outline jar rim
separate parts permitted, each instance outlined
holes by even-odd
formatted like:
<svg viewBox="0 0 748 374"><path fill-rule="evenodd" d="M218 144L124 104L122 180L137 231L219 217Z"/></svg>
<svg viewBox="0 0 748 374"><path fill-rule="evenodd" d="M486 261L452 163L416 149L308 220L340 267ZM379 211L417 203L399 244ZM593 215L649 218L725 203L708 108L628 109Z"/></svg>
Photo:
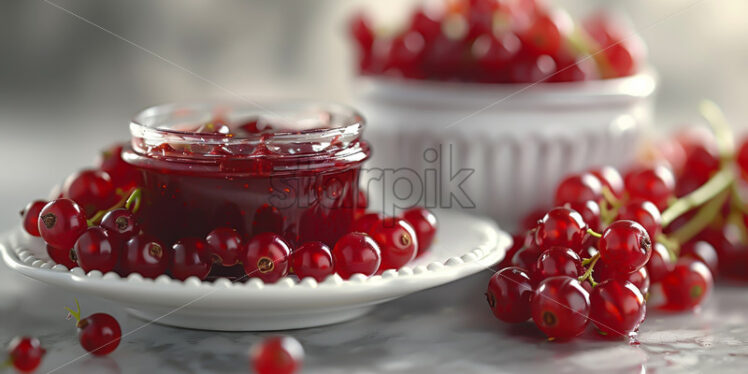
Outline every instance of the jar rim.
<svg viewBox="0 0 748 374"><path fill-rule="evenodd" d="M262 142L270 136L274 142L299 142L307 138L323 136L327 134L334 135L341 135L347 133L355 133L360 135L366 123L362 115L353 108L343 104L331 103L298 101L267 103L263 105L246 102L217 101L213 102L170 103L157 105L146 108L130 120L130 129L132 137L157 137L172 136L178 139L191 140L209 144L221 144ZM284 130L274 131L270 133L244 134L240 136L229 136L219 133L198 132L175 129L161 126L165 116L172 116L176 114L180 116L195 115L202 116L207 123L218 113L225 117L233 115L249 118L254 117L278 117L283 118L283 113L290 115L297 114L302 111L314 111L328 114L337 121L339 125L330 127L302 129L294 131Z"/></svg>

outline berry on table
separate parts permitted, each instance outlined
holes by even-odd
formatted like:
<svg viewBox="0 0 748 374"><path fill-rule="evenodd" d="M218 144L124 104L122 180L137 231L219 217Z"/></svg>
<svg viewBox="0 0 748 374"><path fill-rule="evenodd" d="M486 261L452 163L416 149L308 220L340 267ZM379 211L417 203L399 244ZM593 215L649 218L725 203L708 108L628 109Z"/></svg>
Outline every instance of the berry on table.
<svg viewBox="0 0 748 374"><path fill-rule="evenodd" d="M718 274L719 268L719 260L718 255L714 247L709 243L705 241L692 241L686 243L681 247L680 256L682 258L688 257L702 262L707 266L714 278Z"/></svg>
<svg viewBox="0 0 748 374"><path fill-rule="evenodd" d="M534 292L531 302L531 314L535 323L549 338L560 339L568 339L579 335L584 332L587 325L590 307L589 294L576 279L564 276L558 276L544 279Z"/></svg>
<svg viewBox="0 0 748 374"><path fill-rule="evenodd" d="M203 281L211 271L212 259L208 250L208 244L203 240L198 238L190 237L177 241L172 247L172 254L171 273L173 277L180 280L184 280L193 275Z"/></svg>
<svg viewBox="0 0 748 374"><path fill-rule="evenodd" d="M106 230L115 245L122 246L128 240L140 232L140 227L137 220L131 211L125 208L117 208L106 213L101 220L100 226Z"/></svg>
<svg viewBox="0 0 748 374"><path fill-rule="evenodd" d="M78 265L86 272L97 270L103 273L109 272L113 270L119 261L121 252L121 246L112 241L108 233L104 228L97 226L88 227L80 236L76 242L74 248Z"/></svg>
<svg viewBox="0 0 748 374"><path fill-rule="evenodd" d="M7 349L8 355L8 363L12 365L18 372L32 372L39 366L46 351L41 345L39 339L32 337L25 336L21 337L15 337L9 344Z"/></svg>
<svg viewBox="0 0 748 374"><path fill-rule="evenodd" d="M539 221L535 235L535 240L538 247L542 249L546 249L555 246L566 247L578 251L582 248L582 244L587 233L588 227L579 213L571 209L562 207L558 207L551 210Z"/></svg>
<svg viewBox="0 0 748 374"><path fill-rule="evenodd" d="M345 235L339 239L333 248L332 252L335 271L344 279L348 279L353 275L359 273L368 276L374 275L379 268L382 260L381 251L377 243L369 236L363 233L353 232Z"/></svg>
<svg viewBox="0 0 748 374"><path fill-rule="evenodd" d="M250 350L250 359L251 365L255 373L260 374L292 374L298 372L303 364L304 352L303 348L297 340L289 336L276 336L267 338L253 345Z"/></svg>
<svg viewBox="0 0 748 374"><path fill-rule="evenodd" d="M402 218L406 220L411 225L415 231L418 244L418 252L417 257L425 253L431 246L437 231L438 225L437 218L432 212L425 208L421 207L414 207L407 210L402 214Z"/></svg>
<svg viewBox="0 0 748 374"><path fill-rule="evenodd" d="M61 198L50 202L40 211L38 223L38 227L41 237L50 245L56 248L72 248L78 238L88 226L85 216L79 205L72 200L65 198Z"/></svg>
<svg viewBox="0 0 748 374"><path fill-rule="evenodd" d="M75 318L79 341L82 347L88 352L97 356L104 356L114 351L120 343L121 337L121 329L119 324L115 318L108 314L104 313L96 313L82 319L80 305L76 299L76 310L65 308Z"/></svg>
<svg viewBox="0 0 748 374"><path fill-rule="evenodd" d="M246 244L246 248L245 255L242 261L246 274L250 277L256 277L261 279L267 283L273 283L289 274L289 258L292 252L289 244L280 236L274 233L266 232L252 237Z"/></svg>
<svg viewBox="0 0 748 374"><path fill-rule="evenodd" d="M295 249L291 255L291 270L301 279L307 277L311 277L319 282L323 281L326 277L334 273L334 267L332 254L329 247L323 243L318 241L314 242L308 242Z"/></svg>
<svg viewBox="0 0 748 374"><path fill-rule="evenodd" d="M493 275L489 281L488 288L485 295L490 308L495 316L501 320L510 323L517 323L527 321L530 317L530 302L533 294L533 290L530 277L525 271L517 267L508 267L500 270Z"/></svg>
<svg viewBox="0 0 748 374"><path fill-rule="evenodd" d="M113 204L116 199L115 190L114 186L108 173L100 170L83 170L68 177L64 185L63 192L64 196L71 199L80 205L87 217L93 216L97 211L106 209Z"/></svg>
<svg viewBox="0 0 748 374"><path fill-rule="evenodd" d="M32 236L39 237L40 235L38 224L39 215L41 211L48 202L43 200L38 200L31 202L21 211L22 221L22 225L26 232Z"/></svg>
<svg viewBox="0 0 748 374"><path fill-rule="evenodd" d="M615 221L604 230L600 239L598 247L602 260L609 264L615 264L624 273L631 273L639 269L645 265L651 256L652 246L649 236L644 228L634 221L623 220L621 221Z"/></svg>
<svg viewBox="0 0 748 374"><path fill-rule="evenodd" d="M626 337L632 332L637 330L645 315L646 306L644 298L638 288L628 281L607 280L594 287L590 294L590 319L601 333L614 337Z"/></svg>
<svg viewBox="0 0 748 374"><path fill-rule="evenodd" d="M646 265L647 271L649 275L651 283L655 284L660 282L674 267L675 264L670 252L662 243L657 243L653 246L652 255Z"/></svg>
<svg viewBox="0 0 748 374"><path fill-rule="evenodd" d="M132 273L137 273L146 278L155 278L165 273L171 262L170 252L166 246L158 240L146 234L139 234L129 239L125 244L119 268L121 275L126 276Z"/></svg>
<svg viewBox="0 0 748 374"><path fill-rule="evenodd" d="M674 269L664 277L661 283L665 301L663 308L673 310L686 310L691 309L699 305L704 300L711 290L713 286L713 278L708 268L703 262L692 259L681 259L677 263Z"/></svg>
<svg viewBox="0 0 748 374"><path fill-rule="evenodd" d="M381 261L380 270L394 269L398 269L414 259L418 251L419 245L415 231L409 223L402 219L388 217L378 222L371 232L371 236L378 245L381 252Z"/></svg>
<svg viewBox="0 0 748 374"><path fill-rule="evenodd" d="M244 256L243 252L246 248L242 243L241 237L235 229L226 227L221 227L213 230L206 236L206 240L208 247L208 251L216 263L222 264L224 266L232 266L237 264Z"/></svg>

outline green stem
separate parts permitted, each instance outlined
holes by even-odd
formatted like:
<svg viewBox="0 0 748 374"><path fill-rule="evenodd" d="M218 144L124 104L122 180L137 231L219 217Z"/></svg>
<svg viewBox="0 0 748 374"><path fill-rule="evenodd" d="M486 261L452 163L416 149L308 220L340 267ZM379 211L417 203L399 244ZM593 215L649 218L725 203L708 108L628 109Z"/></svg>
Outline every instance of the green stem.
<svg viewBox="0 0 748 374"><path fill-rule="evenodd" d="M718 105L712 101L708 100L703 100L700 105L700 111L702 115L708 122L711 126L714 132L720 154L721 160L723 167L731 162L734 154L734 141L732 132L729 123Z"/></svg>
<svg viewBox="0 0 748 374"><path fill-rule="evenodd" d="M588 234L597 238L601 238L602 236L602 234L598 233L591 229L588 229L587 232Z"/></svg>
<svg viewBox="0 0 748 374"><path fill-rule="evenodd" d="M683 214L695 208L704 204L708 201L712 199L731 185L734 179L732 171L728 168L724 168L712 177L708 182L689 194L679 199L669 207L662 213L662 226L666 227Z"/></svg>
<svg viewBox="0 0 748 374"><path fill-rule="evenodd" d="M142 194L142 188L136 188L127 196L123 196L116 204L111 207L107 209L98 211L94 216L87 220L88 226L93 226L99 224L104 215L110 211L120 208L124 207L130 210L134 213L136 213L139 208ZM130 208L134 203L134 208L130 209Z"/></svg>
<svg viewBox="0 0 748 374"><path fill-rule="evenodd" d="M730 194L730 190L725 190L699 209L699 211L684 225L673 233L670 238L679 244L685 243L702 231L719 215L726 200Z"/></svg>
<svg viewBox="0 0 748 374"><path fill-rule="evenodd" d="M600 253L596 253L594 256L589 259L589 265L587 269L583 275L578 278L579 283L586 281L584 280L589 280L593 287L597 285L597 284L592 277L592 274L594 267L600 258L601 257Z"/></svg>
<svg viewBox="0 0 748 374"><path fill-rule="evenodd" d="M77 310L78 311L75 311L70 308L66 307L65 308L76 320L76 324L80 322L81 318L81 309L78 301L76 297L75 302Z"/></svg>
<svg viewBox="0 0 748 374"><path fill-rule="evenodd" d="M141 188L136 188L131 194L128 198L125 204L125 208L129 210L134 214L139 210L141 202L142 192Z"/></svg>

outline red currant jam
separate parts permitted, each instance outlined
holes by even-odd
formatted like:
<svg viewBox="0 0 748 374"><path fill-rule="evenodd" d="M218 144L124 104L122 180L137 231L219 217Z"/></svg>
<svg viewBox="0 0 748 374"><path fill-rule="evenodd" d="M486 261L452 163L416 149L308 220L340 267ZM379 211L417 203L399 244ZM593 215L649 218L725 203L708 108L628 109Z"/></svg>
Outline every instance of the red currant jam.
<svg viewBox="0 0 748 374"><path fill-rule="evenodd" d="M352 109L335 105L282 105L260 110L248 105L172 105L149 108L131 122L132 148L123 152L123 159L141 171L143 179L143 203L139 214L143 229L169 244L185 236L203 237L217 227L231 227L244 237L267 232L279 234L294 247L310 241L321 241L331 247L353 224L359 187L360 166L370 155L369 147L361 138L365 124L363 118Z"/></svg>

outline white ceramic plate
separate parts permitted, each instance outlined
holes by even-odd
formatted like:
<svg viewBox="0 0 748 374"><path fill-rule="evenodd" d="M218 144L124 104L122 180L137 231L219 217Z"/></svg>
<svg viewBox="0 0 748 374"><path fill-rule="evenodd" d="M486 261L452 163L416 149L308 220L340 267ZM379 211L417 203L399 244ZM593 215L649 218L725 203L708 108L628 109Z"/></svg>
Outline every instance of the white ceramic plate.
<svg viewBox="0 0 748 374"><path fill-rule="evenodd" d="M136 316L155 322L179 327L231 331L260 331L302 328L342 322L363 315L375 305L415 292L447 283L478 272L501 260L511 243L511 237L502 231L490 220L448 211L437 211L440 227L436 240L429 253L397 271L391 270L369 278L359 274L346 281L334 275L319 283L310 278L299 281L291 276L273 284L266 284L255 278L245 283L234 283L224 278L211 282L203 282L196 278L179 281L163 275L155 280L145 279L136 273L124 278L112 272L103 275L96 270L85 274L80 267L69 270L64 265L56 265L47 257L42 240L27 235L20 227L0 239L0 248L4 261L13 269L31 278L73 291L101 297L121 304Z"/></svg>

